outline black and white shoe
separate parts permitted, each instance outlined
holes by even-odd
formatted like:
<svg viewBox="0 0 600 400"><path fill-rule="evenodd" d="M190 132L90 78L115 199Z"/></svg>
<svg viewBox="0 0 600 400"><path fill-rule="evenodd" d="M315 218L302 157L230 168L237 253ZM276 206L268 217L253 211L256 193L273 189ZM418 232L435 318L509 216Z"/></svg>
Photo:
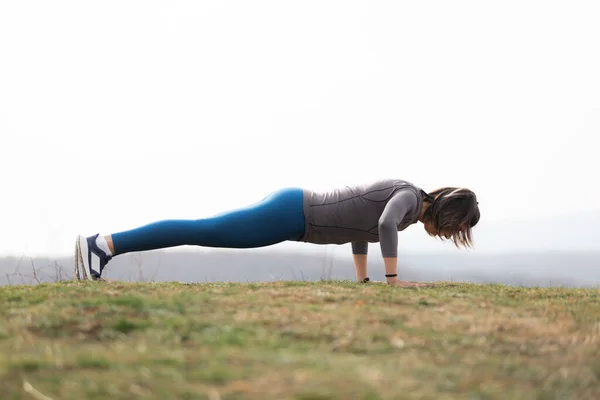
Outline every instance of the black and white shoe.
<svg viewBox="0 0 600 400"><path fill-rule="evenodd" d="M96 243L96 239L100 234L95 235L90 237L85 237L80 234L77 238L75 249L75 268L74 272L76 280L100 280L103 270L107 263L111 260L112 256L107 255L104 251L99 248Z"/></svg>

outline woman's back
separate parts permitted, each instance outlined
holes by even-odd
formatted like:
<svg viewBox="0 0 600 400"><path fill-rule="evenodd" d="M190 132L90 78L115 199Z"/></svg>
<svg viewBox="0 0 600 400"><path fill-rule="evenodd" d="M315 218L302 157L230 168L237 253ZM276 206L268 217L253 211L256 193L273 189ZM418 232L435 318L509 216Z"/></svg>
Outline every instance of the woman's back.
<svg viewBox="0 0 600 400"><path fill-rule="evenodd" d="M305 234L301 241L320 244L330 243L341 244L356 241L379 242L378 222L389 201L400 192L410 192L415 196L406 196L410 210L399 225L397 230L403 230L409 225L416 222L420 213L423 198L421 189L409 182L395 179L385 179L365 184L340 188L326 192L304 191L304 210L306 222Z"/></svg>

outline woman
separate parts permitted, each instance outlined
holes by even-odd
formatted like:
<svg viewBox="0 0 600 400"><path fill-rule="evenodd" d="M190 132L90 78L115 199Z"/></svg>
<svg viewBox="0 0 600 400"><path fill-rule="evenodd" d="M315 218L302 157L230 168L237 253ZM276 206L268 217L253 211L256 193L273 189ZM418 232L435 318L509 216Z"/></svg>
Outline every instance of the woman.
<svg viewBox="0 0 600 400"><path fill-rule="evenodd" d="M391 285L410 286L422 286L397 279L397 254L398 232L417 222L422 222L428 235L452 240L456 246L472 247L472 228L479 222L480 214L476 195L466 188L446 187L427 193L415 185L403 180L386 179L362 185L350 186L322 193L300 188L287 188L272 193L261 201L248 207L227 212L208 218L193 220L163 220L131 230L104 236L98 234L89 237L79 236L76 243L75 274L80 279L99 279L106 265L112 257L130 252L150 250L185 245L227 248L254 248L272 245L286 241L298 241L316 244L351 244L357 280L367 283L367 251L369 242L379 242L384 261L387 283Z"/></svg>

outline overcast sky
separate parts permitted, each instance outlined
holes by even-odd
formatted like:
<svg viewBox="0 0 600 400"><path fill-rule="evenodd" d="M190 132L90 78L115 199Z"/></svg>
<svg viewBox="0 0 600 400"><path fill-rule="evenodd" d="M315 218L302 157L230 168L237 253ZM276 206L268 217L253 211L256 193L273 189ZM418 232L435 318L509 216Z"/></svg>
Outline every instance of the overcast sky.
<svg viewBox="0 0 600 400"><path fill-rule="evenodd" d="M5 1L0 4L0 169L2 179L0 253L71 253L76 234L111 233L166 218L199 218L254 202L281 186L298 186L322 190L387 177L409 180L428 191L446 185L470 187L479 195L483 223L530 216L546 216L600 208L598 145L600 129L600 4L596 1L420 1L119 1Z"/></svg>

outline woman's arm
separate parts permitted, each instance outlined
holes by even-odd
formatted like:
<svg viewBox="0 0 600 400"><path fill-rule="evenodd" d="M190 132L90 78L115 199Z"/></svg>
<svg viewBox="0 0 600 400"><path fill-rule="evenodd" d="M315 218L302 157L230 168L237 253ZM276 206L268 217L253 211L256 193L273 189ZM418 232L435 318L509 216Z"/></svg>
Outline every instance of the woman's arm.
<svg viewBox="0 0 600 400"><path fill-rule="evenodd" d="M367 260L368 246L368 242L364 241L359 241L351 243L354 263L356 271L356 278L358 282L363 282L366 277L367 279Z"/></svg>
<svg viewBox="0 0 600 400"><path fill-rule="evenodd" d="M367 255L365 254L353 254L354 263L356 272L356 276L357 282L363 282L366 277L367 279Z"/></svg>
<svg viewBox="0 0 600 400"><path fill-rule="evenodd" d="M391 198L388 202L383 212L378 221L379 239L381 249L381 253L384 258L393 258L397 257L398 237L398 227L408 213L415 209L418 203L416 195L412 192L406 191L402 191Z"/></svg>
<svg viewBox="0 0 600 400"><path fill-rule="evenodd" d="M387 283L391 285L406 284L406 283L396 278L397 272L398 227L406 215L417 207L418 203L415 193L405 191L397 194L389 200L379 220L379 237L381 252L384 262L386 275L395 275L386 279Z"/></svg>

